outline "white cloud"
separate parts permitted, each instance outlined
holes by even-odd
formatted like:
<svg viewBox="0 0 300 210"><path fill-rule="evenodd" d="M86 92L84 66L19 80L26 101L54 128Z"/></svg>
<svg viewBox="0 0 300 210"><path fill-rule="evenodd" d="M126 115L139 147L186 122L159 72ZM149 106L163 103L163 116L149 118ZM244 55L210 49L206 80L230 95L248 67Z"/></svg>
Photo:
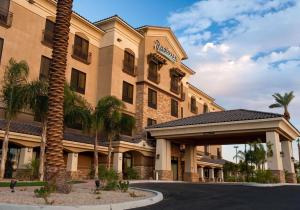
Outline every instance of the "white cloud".
<svg viewBox="0 0 300 210"><path fill-rule="evenodd" d="M299 26L300 14L300 1L283 0L265 1L257 0L246 1L232 0L210 0L208 1L200 1L181 11L171 14L168 20L180 39L189 56L188 64L198 73L191 81L200 88L215 97L220 104L228 109L243 108L276 112L280 112L283 110L271 110L267 107L273 102L272 94L276 92L282 93L294 90L296 97L290 106L293 122L300 129L300 30ZM232 153L224 151L229 155Z"/></svg>

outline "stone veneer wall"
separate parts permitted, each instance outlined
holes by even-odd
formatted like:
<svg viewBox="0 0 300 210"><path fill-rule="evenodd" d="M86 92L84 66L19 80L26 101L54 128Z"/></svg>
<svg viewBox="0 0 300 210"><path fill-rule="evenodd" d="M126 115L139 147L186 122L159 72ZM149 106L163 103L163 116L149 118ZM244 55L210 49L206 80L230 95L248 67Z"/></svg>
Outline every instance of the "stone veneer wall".
<svg viewBox="0 0 300 210"><path fill-rule="evenodd" d="M147 125L147 119L150 118L156 120L158 124L159 123L179 119L176 117L171 116L171 97L161 91L146 84L139 84L138 83L137 88L136 113L136 129L138 133L143 131L143 130ZM157 93L157 109L154 109L150 107L148 107L148 88L150 88L156 91ZM178 101L178 118L180 115L180 101Z"/></svg>
<svg viewBox="0 0 300 210"><path fill-rule="evenodd" d="M154 167L152 166L133 166L133 167L138 173L140 177L140 179L153 179L153 175Z"/></svg>
<svg viewBox="0 0 300 210"><path fill-rule="evenodd" d="M78 169L77 171L69 172L68 173L69 178L73 180L81 180L90 179L90 174L91 170L89 169Z"/></svg>

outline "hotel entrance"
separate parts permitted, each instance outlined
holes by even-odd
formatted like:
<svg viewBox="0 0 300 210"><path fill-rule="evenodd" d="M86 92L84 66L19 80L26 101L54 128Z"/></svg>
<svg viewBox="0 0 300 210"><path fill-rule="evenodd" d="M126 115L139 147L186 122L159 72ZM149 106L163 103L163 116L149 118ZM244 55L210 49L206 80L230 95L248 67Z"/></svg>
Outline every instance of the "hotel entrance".
<svg viewBox="0 0 300 210"><path fill-rule="evenodd" d="M16 145L10 143L8 147L8 150L6 164L5 169L4 178L12 178L14 173L16 170L18 166L19 158L20 156L21 148ZM2 148L2 144L0 144L1 145L0 152L0 160L1 162Z"/></svg>
<svg viewBox="0 0 300 210"><path fill-rule="evenodd" d="M178 171L179 171L178 168L178 158L176 157L172 157L171 163L171 167L173 176L173 180L179 180Z"/></svg>

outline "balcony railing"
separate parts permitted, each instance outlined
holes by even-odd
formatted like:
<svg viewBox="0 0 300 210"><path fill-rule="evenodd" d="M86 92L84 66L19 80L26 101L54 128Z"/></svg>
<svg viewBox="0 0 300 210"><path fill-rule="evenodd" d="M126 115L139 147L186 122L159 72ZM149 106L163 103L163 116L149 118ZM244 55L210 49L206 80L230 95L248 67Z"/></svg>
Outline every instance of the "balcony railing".
<svg viewBox="0 0 300 210"><path fill-rule="evenodd" d="M91 64L92 57L92 53L90 52L86 53L82 51L83 50L77 48L73 46L73 51L72 56L73 58L82 62L86 64Z"/></svg>
<svg viewBox="0 0 300 210"><path fill-rule="evenodd" d="M13 19L13 13L6 10L0 8L0 25L1 25L8 28L11 27Z"/></svg>
<svg viewBox="0 0 300 210"><path fill-rule="evenodd" d="M53 43L54 33L51 31L43 30L43 36L42 43L44 44L52 47Z"/></svg>

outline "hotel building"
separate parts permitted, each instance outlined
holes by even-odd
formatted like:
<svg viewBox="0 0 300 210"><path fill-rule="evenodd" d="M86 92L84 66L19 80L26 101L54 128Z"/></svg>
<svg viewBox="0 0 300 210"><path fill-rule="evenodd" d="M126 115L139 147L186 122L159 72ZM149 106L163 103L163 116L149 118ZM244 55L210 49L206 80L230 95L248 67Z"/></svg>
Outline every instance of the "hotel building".
<svg viewBox="0 0 300 210"><path fill-rule="evenodd" d="M222 169L224 162L222 158L222 147L215 143L211 145L208 143L192 147L177 141L168 142L157 140L145 128L154 125L183 118L202 115L208 113L224 111L222 107L215 103L214 99L190 83L188 79L196 73L182 62L189 57L170 28L166 27L150 26L133 27L118 16L114 16L92 23L73 11L71 22L67 62L66 79L74 90L83 96L93 107L103 96L112 95L122 100L126 106L122 114L134 116L136 120L136 128L131 131L123 131L118 139L113 142L113 168L126 178L126 168L130 167L136 169L142 179L165 179L199 181L223 181ZM54 0L1 0L0 5L0 78L3 78L4 70L10 58L27 61L30 68L30 80L47 78L51 58L53 31L55 19L56 5ZM41 127L29 110L25 110L17 116L11 127L8 160L5 176L9 178L21 172L31 160L39 156L39 151ZM67 169L73 179L88 178L93 166L93 137L78 129L66 128L63 141L65 158ZM107 158L107 143L104 138L99 138L99 163L105 163ZM3 106L0 104L2 110L0 114L0 145L3 138L5 124L3 114ZM164 155L168 155L166 166L162 166L164 159ZM160 149L170 147L161 154ZM197 176L189 174L192 170ZM169 170L159 170L165 167ZM191 158L193 163L191 167Z"/></svg>

